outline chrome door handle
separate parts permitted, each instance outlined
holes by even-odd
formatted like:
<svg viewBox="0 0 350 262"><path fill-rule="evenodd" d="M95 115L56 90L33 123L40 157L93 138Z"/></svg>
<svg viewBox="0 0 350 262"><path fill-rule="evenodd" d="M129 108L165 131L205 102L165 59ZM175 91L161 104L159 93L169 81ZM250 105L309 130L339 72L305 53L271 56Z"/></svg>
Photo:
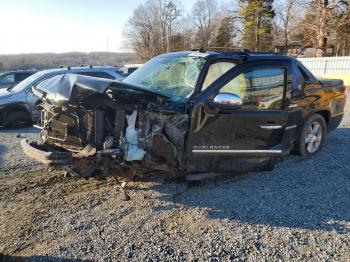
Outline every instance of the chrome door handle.
<svg viewBox="0 0 350 262"><path fill-rule="evenodd" d="M298 107L298 104L290 104L288 108L291 109Z"/></svg>
<svg viewBox="0 0 350 262"><path fill-rule="evenodd" d="M273 130L282 129L283 126L282 125L270 124L262 124L261 123L260 128L268 130Z"/></svg>

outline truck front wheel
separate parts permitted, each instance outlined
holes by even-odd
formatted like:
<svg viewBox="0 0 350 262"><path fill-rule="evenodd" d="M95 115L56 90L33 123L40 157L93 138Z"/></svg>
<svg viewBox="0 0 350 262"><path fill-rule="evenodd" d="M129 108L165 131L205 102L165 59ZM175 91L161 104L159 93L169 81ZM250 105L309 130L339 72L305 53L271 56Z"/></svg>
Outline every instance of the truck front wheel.
<svg viewBox="0 0 350 262"><path fill-rule="evenodd" d="M316 154L321 151L324 145L325 140L327 132L327 128L325 120L320 114L313 114L306 119L305 123L298 139L292 152L302 156L307 156Z"/></svg>
<svg viewBox="0 0 350 262"><path fill-rule="evenodd" d="M23 126L21 125L29 124L32 122L30 114L26 111L18 111L14 112L11 112L5 115L4 119L3 120L3 125L5 128L18 127Z"/></svg>

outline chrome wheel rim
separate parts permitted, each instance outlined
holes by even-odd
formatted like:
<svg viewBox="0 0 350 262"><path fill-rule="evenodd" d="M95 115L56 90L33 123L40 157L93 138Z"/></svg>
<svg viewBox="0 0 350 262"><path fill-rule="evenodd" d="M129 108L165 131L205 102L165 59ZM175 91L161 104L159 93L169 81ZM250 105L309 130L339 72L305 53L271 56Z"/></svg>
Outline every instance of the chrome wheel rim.
<svg viewBox="0 0 350 262"><path fill-rule="evenodd" d="M317 122L312 122L307 128L305 136L305 144L307 152L312 153L316 152L319 148L322 140L322 130L321 125Z"/></svg>

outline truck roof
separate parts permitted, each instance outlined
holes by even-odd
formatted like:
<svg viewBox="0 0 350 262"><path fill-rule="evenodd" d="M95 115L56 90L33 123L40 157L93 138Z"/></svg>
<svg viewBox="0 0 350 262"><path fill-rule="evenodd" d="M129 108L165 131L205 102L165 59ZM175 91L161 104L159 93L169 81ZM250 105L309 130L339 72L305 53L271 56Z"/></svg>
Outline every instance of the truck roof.
<svg viewBox="0 0 350 262"><path fill-rule="evenodd" d="M242 60L259 60L274 59L272 60L280 59L293 61L296 60L295 58L285 55L279 53L269 52L252 52L247 50L237 51L222 51L198 50L195 50L191 51L187 51L173 52L160 55L160 57L170 57L193 56L197 56L207 58L211 57L224 58L231 58Z"/></svg>
<svg viewBox="0 0 350 262"><path fill-rule="evenodd" d="M81 71L92 70L96 71L109 69L114 70L118 69L117 68L113 66L81 66L79 67L65 67L48 69L42 70L44 74L45 73L61 72L68 71L66 72L72 71L77 72Z"/></svg>

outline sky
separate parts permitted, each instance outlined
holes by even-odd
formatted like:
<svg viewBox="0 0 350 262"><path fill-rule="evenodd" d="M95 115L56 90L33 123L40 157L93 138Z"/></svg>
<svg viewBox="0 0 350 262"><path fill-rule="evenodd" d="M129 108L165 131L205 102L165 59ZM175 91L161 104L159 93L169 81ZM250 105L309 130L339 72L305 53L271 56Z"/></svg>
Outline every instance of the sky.
<svg viewBox="0 0 350 262"><path fill-rule="evenodd" d="M122 34L123 28L129 17L132 16L134 9L146 0L0 0L0 54L36 53L49 52L58 53L76 51L82 52L107 51L107 42L108 44L108 51L113 52L128 51L126 47L122 44ZM182 0L185 10L190 10L195 0Z"/></svg>

